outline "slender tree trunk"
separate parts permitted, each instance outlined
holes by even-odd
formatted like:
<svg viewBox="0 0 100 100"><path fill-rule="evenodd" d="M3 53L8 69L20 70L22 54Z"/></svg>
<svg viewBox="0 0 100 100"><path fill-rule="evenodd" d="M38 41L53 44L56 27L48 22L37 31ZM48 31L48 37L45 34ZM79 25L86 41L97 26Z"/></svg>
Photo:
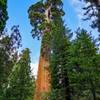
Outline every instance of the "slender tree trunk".
<svg viewBox="0 0 100 100"><path fill-rule="evenodd" d="M94 84L91 78L90 79L91 91L91 92L93 96L93 100L96 100L96 93ZM91 76L90 75L90 77L91 77Z"/></svg>
<svg viewBox="0 0 100 100"><path fill-rule="evenodd" d="M66 84L65 89L65 93L66 97L65 95L65 100L71 100L70 96L71 98L70 93L69 81L67 77L65 79L65 86Z"/></svg>

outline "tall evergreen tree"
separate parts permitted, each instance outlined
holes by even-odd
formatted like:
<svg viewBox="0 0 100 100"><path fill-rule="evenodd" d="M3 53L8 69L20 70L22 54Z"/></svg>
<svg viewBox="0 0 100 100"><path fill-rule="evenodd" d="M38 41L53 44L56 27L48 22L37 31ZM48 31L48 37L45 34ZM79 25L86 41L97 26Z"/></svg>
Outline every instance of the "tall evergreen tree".
<svg viewBox="0 0 100 100"><path fill-rule="evenodd" d="M34 37L38 37L38 38L42 37L42 41L41 46L42 44L41 48L40 61L41 63L41 61L46 62L43 66L43 64L40 66L39 65L39 69L41 67L42 68L38 70L41 70L42 69L47 71L47 68L49 72L49 64L50 60L49 60L51 53L51 45L52 35L54 34L51 34L52 28L52 22L55 21L57 16L61 16L60 17L64 15L63 9L63 5L62 0L42 0L38 2L30 7L28 11L29 15L30 22L33 27L32 33L33 39ZM44 92L45 92L45 87L46 86L42 87L47 81L49 81L48 79L49 79L49 75L48 74L48 78L47 77L46 80L44 76L41 76L40 77L38 75L38 80L40 80L36 82L39 82L37 86L37 87L41 87L42 88L37 89L39 91L37 92L42 91L43 91L43 90L39 90L42 89L44 89ZM41 77L44 78L42 80ZM45 80L45 82L42 81Z"/></svg>
<svg viewBox="0 0 100 100"><path fill-rule="evenodd" d="M6 21L8 19L7 8L7 0L0 0L0 36L1 34L1 33L5 27Z"/></svg>
<svg viewBox="0 0 100 100"><path fill-rule="evenodd" d="M87 32L87 31L83 29L81 31L80 28L77 32L77 36L75 40L76 41L73 41L70 51L70 55L71 53L69 60L70 58L69 62L69 66L68 70L69 69L68 73L70 85L72 93L72 99L77 100L83 99L88 100L98 100L100 96L99 93L100 93L99 89L100 89L98 84L100 84L100 80L99 78L100 76L99 71L100 63L99 65L100 60L99 56L96 55L98 55L97 52L97 48L93 39Z"/></svg>
<svg viewBox="0 0 100 100"><path fill-rule="evenodd" d="M30 62L30 57L29 53L30 53L29 49L25 49L23 52L23 53L20 59L16 65L15 65L9 78L9 82L7 90L5 92L4 100L33 100L33 93L34 95L33 91L35 86L31 71Z"/></svg>
<svg viewBox="0 0 100 100"><path fill-rule="evenodd" d="M68 60L69 50L70 42L67 36L65 35L68 35L69 30L68 29L66 34L65 28L63 24L62 18L60 17L56 17L56 20L53 28L52 31L53 36L52 37L52 42L51 47L52 47L51 51L52 49L51 58L50 66L51 76L51 93L50 100L56 100L56 97L59 100L70 100L70 96L69 81L67 73Z"/></svg>
<svg viewBox="0 0 100 100"><path fill-rule="evenodd" d="M30 7L28 11L29 15L30 22L33 27L32 32L32 34L33 38L38 37L38 40L41 36L43 39L42 47L43 45L43 47L41 51L46 52L51 50L47 50L51 47L47 47L49 46L50 42L49 44L50 38L51 26L51 22L53 22L56 18L58 16L63 16L64 14L63 7L62 9L63 4L61 0L54 0L56 1L52 0L42 0L38 2ZM47 45L48 43L48 46Z"/></svg>
<svg viewBox="0 0 100 100"><path fill-rule="evenodd" d="M0 99L3 100L1 99L4 91L7 85L8 79L8 77L10 74L14 64L17 60L17 50L20 45L21 39L20 33L18 28L17 26L13 26L11 30L12 30L12 34L11 32L10 37L7 33L3 32L3 33L0 37Z"/></svg>

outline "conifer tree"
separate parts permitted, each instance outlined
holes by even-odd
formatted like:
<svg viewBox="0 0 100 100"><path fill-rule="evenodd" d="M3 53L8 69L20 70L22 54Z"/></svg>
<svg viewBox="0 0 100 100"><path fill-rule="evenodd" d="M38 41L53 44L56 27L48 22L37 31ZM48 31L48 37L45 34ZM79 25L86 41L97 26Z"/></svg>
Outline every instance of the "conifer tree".
<svg viewBox="0 0 100 100"><path fill-rule="evenodd" d="M42 47L43 51L42 49L41 52L50 51L49 48L51 47L47 47L49 46L50 42L49 44L50 38L51 26L51 22L53 22L56 18L58 16L63 16L64 14L63 10L62 8L63 4L61 0L48 0L44 1L42 0L38 2L30 7L28 11L29 14L30 24L33 26L32 33L33 38L37 37L39 39L41 36L43 39L42 38L43 42L42 44L43 48ZM46 45L48 44L48 46Z"/></svg>
<svg viewBox="0 0 100 100"><path fill-rule="evenodd" d="M6 21L8 19L7 10L7 0L0 0L0 36L1 34L1 33L5 27Z"/></svg>
<svg viewBox="0 0 100 100"><path fill-rule="evenodd" d="M69 50L70 42L68 36L68 34L70 34L68 29L66 34L65 28L63 24L62 18L60 17L56 17L56 20L54 26L52 30L52 42L51 47L52 47L51 51L52 49L51 58L50 66L51 76L51 93L50 100L56 100L56 97L59 100L70 100L70 96L69 81L67 73L68 60Z"/></svg>
<svg viewBox="0 0 100 100"><path fill-rule="evenodd" d="M99 72L98 74L99 70L100 65L98 61L100 61L100 59L97 53L97 46L96 46L94 41L90 34L88 34L86 30L82 29L83 30L79 29L77 32L77 35L75 41L73 41L70 51L71 54L69 60L70 58L69 63L69 72L68 70L69 81L72 93L72 99L77 100L83 99L88 100L98 100L100 96L99 93L100 93L98 84L100 84L100 78L99 80L100 75Z"/></svg>
<svg viewBox="0 0 100 100"><path fill-rule="evenodd" d="M61 16L60 17L64 15L63 8L63 4L61 0L42 0L38 2L30 7L28 11L29 15L30 22L33 28L32 30L32 34L33 38L36 37L38 37L38 39L42 38L41 48L40 61L41 63L42 61L46 62L44 65L38 64L42 66L38 66L40 67L38 68L42 67L40 68L44 70L47 69L48 69L49 72L49 64L50 60L49 60L51 53L51 45L52 35L54 34L51 34L52 26L52 22L55 21L57 16ZM39 82L37 86L38 88L39 86L40 88L36 90L41 91L40 89L43 88L44 90L45 93L45 86L43 87L41 86L48 81L50 81L50 78L48 74L48 79L44 80L46 82L43 82L43 80L45 77L43 76L39 76L41 77L38 76L37 80L40 80L36 82ZM42 82L40 82L41 78L42 77L42 79L43 77Z"/></svg>
<svg viewBox="0 0 100 100"><path fill-rule="evenodd" d="M11 30L12 30L12 32L9 36L7 32L5 33L4 31L3 33L0 37L0 99L3 100L1 99L4 91L7 85L8 81L8 77L10 74L14 64L17 60L17 55L18 57L17 50L21 45L20 42L21 44L21 38L20 33L18 27L19 26L13 26Z"/></svg>
<svg viewBox="0 0 100 100"><path fill-rule="evenodd" d="M10 74L8 87L5 92L4 99L5 100L33 100L33 94L35 86L33 77L32 76L30 65L30 56L29 54L30 52L28 48L24 50L23 51L23 52L21 57L17 64L15 65L13 69L11 74Z"/></svg>

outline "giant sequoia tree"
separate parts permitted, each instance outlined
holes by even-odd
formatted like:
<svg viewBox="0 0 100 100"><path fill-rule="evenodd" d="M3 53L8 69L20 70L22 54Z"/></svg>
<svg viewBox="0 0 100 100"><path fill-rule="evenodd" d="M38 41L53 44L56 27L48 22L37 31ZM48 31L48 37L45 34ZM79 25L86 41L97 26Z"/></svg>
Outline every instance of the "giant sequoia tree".
<svg viewBox="0 0 100 100"><path fill-rule="evenodd" d="M5 26L6 22L7 18L8 20L7 9L7 0L0 0L0 35L3 30Z"/></svg>
<svg viewBox="0 0 100 100"><path fill-rule="evenodd" d="M49 34L50 35L51 30L50 30L51 29L51 22L55 20L57 16L63 16L64 15L63 9L62 9L62 5L63 5L61 0L55 0L55 1L54 0L47 0L45 2L42 0L33 5L29 8L28 13L29 13L29 19L30 19L30 22L33 27L33 29L32 29L32 35L34 39L34 37L37 37L39 38L42 37L44 39L43 36L46 37L47 35L46 34ZM50 45L47 46L47 43L46 42L49 42L49 40L48 41L46 41L47 39L44 40L43 41L46 41L46 42L43 42L44 44L42 44L43 45L43 49L46 49ZM48 37L48 39L50 38ZM45 52L46 50L44 50ZM46 36L45 35L46 35ZM48 50L48 49L47 49Z"/></svg>
<svg viewBox="0 0 100 100"><path fill-rule="evenodd" d="M42 44L41 49L40 64L38 65L41 65L39 68L39 72L42 73L40 70L46 70L49 68L49 59L51 51L51 39L52 35L51 34L52 26L52 22L55 21L56 17L59 16L63 16L64 14L62 7L63 5L61 0L42 0L38 2L30 7L28 11L31 25L33 26L32 33L33 38L36 37L40 38L41 36L42 38ZM48 78L50 77L47 77L46 80L45 81L44 72L46 71L44 71L42 75L38 76L37 82L38 82L37 88L38 87L42 87L37 89L40 91L45 91L46 87L45 83L46 85L48 81L49 80L47 78ZM42 63L42 66L41 64L41 62L46 62L44 64ZM43 74L44 76L42 76ZM42 77L42 80L41 78Z"/></svg>

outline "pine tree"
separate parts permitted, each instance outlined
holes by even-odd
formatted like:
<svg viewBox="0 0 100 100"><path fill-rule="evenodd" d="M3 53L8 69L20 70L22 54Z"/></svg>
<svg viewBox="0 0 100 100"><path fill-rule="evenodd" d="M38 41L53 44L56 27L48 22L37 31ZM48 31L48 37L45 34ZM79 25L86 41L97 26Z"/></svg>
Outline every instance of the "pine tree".
<svg viewBox="0 0 100 100"><path fill-rule="evenodd" d="M98 88L99 88L97 84L100 84L100 78L99 80L100 75L99 72L98 74L100 65L99 63L100 59L97 53L97 48L93 39L90 34L88 34L86 30L82 29L82 31L80 28L77 32L77 34L76 38L73 42L70 50L69 70L68 73L70 85L72 93L72 99L77 100L83 99L88 100L99 100L96 98L99 98L98 94L99 94Z"/></svg>
<svg viewBox="0 0 100 100"><path fill-rule="evenodd" d="M32 76L30 65L30 56L29 54L30 52L28 48L24 50L23 51L22 55L21 57L17 64L15 65L9 78L9 82L7 90L5 92L4 100L33 100L34 89L35 87L34 80Z"/></svg>
<svg viewBox="0 0 100 100"><path fill-rule="evenodd" d="M5 27L6 21L8 19L7 8L7 0L0 0L0 36L1 34L1 33Z"/></svg>

